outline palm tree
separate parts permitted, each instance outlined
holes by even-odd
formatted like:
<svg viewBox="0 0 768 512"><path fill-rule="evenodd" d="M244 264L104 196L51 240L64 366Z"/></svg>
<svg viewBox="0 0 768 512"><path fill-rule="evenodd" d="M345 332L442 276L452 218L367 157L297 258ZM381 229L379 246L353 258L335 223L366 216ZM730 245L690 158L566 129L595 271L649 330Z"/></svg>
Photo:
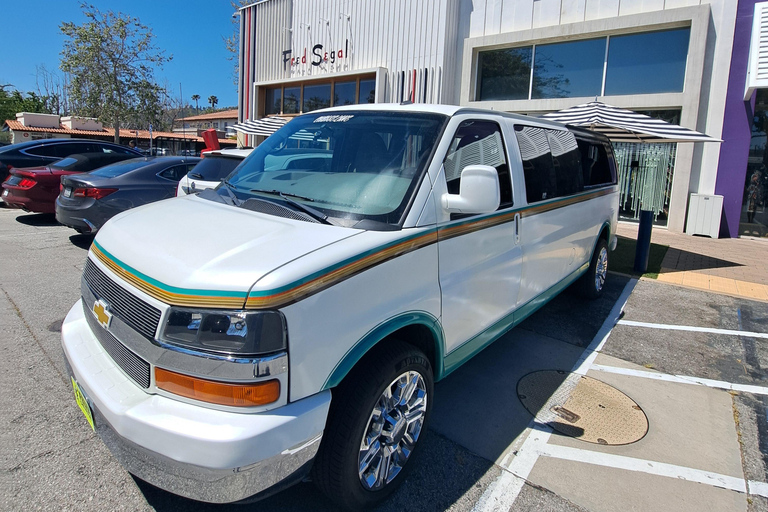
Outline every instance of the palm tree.
<svg viewBox="0 0 768 512"><path fill-rule="evenodd" d="M199 114L199 109L198 100L202 97L198 94L194 94L191 98L196 104L196 113Z"/></svg>
<svg viewBox="0 0 768 512"><path fill-rule="evenodd" d="M210 97L209 95L208 101L211 105L212 110L216 105L218 103L218 99L215 95L211 95Z"/></svg>

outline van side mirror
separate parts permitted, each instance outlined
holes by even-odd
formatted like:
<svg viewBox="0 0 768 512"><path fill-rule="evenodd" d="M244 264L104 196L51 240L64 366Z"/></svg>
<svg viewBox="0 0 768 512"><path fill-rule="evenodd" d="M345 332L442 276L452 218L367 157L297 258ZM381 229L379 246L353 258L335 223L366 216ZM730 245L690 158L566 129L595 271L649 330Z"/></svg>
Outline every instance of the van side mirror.
<svg viewBox="0 0 768 512"><path fill-rule="evenodd" d="M498 174L495 168L485 165L471 165L462 169L459 194L443 194L442 199L443 208L452 213L476 214L483 213L489 213L497 210L500 203L500 187Z"/></svg>

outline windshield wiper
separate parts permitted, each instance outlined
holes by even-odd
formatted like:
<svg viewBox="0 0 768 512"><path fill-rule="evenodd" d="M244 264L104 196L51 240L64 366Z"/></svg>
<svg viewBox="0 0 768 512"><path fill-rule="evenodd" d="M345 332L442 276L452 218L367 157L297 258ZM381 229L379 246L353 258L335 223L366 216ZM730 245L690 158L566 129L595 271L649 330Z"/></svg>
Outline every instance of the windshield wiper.
<svg viewBox="0 0 768 512"><path fill-rule="evenodd" d="M191 172L187 175L190 177L194 179L203 179L203 177L201 174L193 172Z"/></svg>
<svg viewBox="0 0 768 512"><path fill-rule="evenodd" d="M221 180L221 184L223 184L225 189L233 203L233 206L239 206L242 202L236 196L233 191L235 187L226 180Z"/></svg>
<svg viewBox="0 0 768 512"><path fill-rule="evenodd" d="M329 219L328 216L316 209L293 200L290 196L310 201L314 201L314 199L295 194L286 193L276 190L270 190L252 189L251 192L277 195L282 199L291 205L309 215L315 219L325 224L334 225Z"/></svg>

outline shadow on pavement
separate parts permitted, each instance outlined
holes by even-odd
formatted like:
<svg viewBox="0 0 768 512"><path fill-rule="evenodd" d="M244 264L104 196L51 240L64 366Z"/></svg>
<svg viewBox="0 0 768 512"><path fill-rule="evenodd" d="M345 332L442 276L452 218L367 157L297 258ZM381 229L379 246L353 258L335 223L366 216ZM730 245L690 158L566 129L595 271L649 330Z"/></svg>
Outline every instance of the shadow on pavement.
<svg viewBox="0 0 768 512"><path fill-rule="evenodd" d="M69 237L72 244L81 249L88 250L92 244L95 237L95 235L83 234L76 234Z"/></svg>
<svg viewBox="0 0 768 512"><path fill-rule="evenodd" d="M20 215L16 217L16 221L25 225L41 227L54 226L61 225L56 221L55 214L41 213L43 214L34 214Z"/></svg>
<svg viewBox="0 0 768 512"><path fill-rule="evenodd" d="M490 462L467 452L434 432L428 431L422 440L423 444L410 474L401 487L381 505L373 510L381 512L397 512L405 510L446 510L475 486L492 465ZM248 504L213 504L198 502L177 496L153 486L134 477L135 482L151 506L158 512L169 512L181 510L196 512L212 512L256 510L260 512L297 511L335 512L339 508L328 499L310 482L303 482L259 502Z"/></svg>
<svg viewBox="0 0 768 512"><path fill-rule="evenodd" d="M517 396L517 383L524 375L541 370L563 370L564 381L583 353L583 348L590 344L623 291L628 279L611 273L602 297L594 301L586 300L570 290L560 295L517 327L501 338L437 385L433 412L432 427L441 434L490 461L496 461L503 457L510 444L525 430L532 418Z"/></svg>
<svg viewBox="0 0 768 512"><path fill-rule="evenodd" d="M670 247L668 251L667 260L673 264L668 270L673 271L692 271L718 268L737 267L745 266L743 264L678 249Z"/></svg>

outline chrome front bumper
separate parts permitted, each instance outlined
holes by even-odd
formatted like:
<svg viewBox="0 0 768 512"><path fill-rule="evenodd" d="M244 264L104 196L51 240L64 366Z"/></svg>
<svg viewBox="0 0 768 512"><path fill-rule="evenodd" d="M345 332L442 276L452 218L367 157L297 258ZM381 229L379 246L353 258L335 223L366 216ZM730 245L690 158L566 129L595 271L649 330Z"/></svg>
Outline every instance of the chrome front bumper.
<svg viewBox="0 0 768 512"><path fill-rule="evenodd" d="M62 344L70 372L86 396L93 412L96 431L118 461L131 473L143 480L173 493L197 500L215 503L227 503L242 500L267 490L307 468L319 447L330 403L330 391L326 391L272 410L260 413L242 413L216 410L149 393L138 387L112 360L93 335L85 318L82 305L79 301L71 309L62 327Z"/></svg>

